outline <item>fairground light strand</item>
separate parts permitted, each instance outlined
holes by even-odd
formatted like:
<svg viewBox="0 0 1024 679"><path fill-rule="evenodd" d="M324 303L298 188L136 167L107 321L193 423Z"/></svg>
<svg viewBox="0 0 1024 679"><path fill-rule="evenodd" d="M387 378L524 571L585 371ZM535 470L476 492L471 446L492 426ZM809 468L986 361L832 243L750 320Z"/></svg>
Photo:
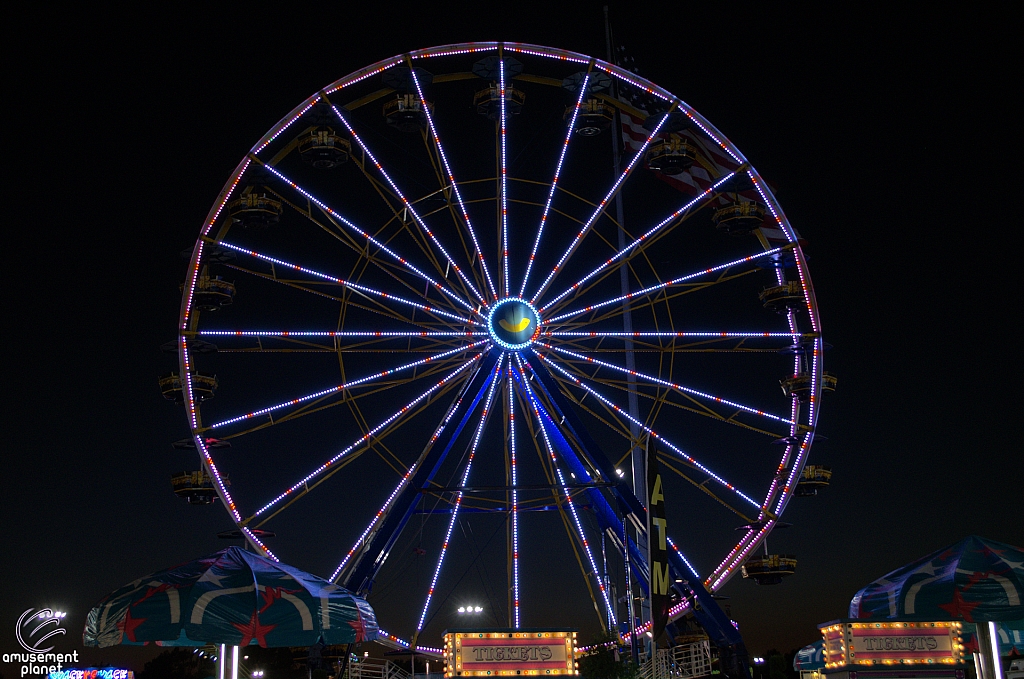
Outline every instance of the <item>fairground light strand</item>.
<svg viewBox="0 0 1024 679"><path fill-rule="evenodd" d="M506 115L506 88L505 81L504 60L499 58L499 104L500 108L499 119L500 147L500 173L502 248L503 274L503 293L506 297L511 294L511 283L509 277L509 251L507 207L507 189L506 136L507 132ZM518 629L518 607L516 613L516 626ZM511 367L511 356L508 363ZM508 377L511 381L511 371Z"/></svg>
<svg viewBox="0 0 1024 679"><path fill-rule="evenodd" d="M450 338L454 337L467 338L488 336L489 333L482 331L337 331L315 331L311 330L287 331L227 330L201 330L195 333L199 336L212 337L271 337L287 338L296 337L302 338L311 337L364 338L381 338L385 339L396 338Z"/></svg>
<svg viewBox="0 0 1024 679"><path fill-rule="evenodd" d="M513 387L512 356L508 355L507 385L510 463L512 494L512 536L513 580L513 601L514 623L515 630L520 628L519 560L518 509L518 494L517 490L518 480L516 449L515 422L515 408Z"/></svg>
<svg viewBox="0 0 1024 679"><path fill-rule="evenodd" d="M729 173L695 198L685 204L632 242L618 251L602 264L547 303L541 310L549 308L580 287L584 283L620 259L638 245L649 238L662 228L673 221L702 200L710 196L717 187L732 177L736 173Z"/></svg>
<svg viewBox="0 0 1024 679"><path fill-rule="evenodd" d="M590 78L590 72L585 75L567 130L566 137L563 144L543 211L534 244L528 261L526 270L518 297L523 297L545 226L564 162L575 128L575 124L582 106L582 101L587 91Z"/></svg>
<svg viewBox="0 0 1024 679"><path fill-rule="evenodd" d="M322 209L339 222L385 253L408 270L428 283L440 292L469 310L473 311L474 307L466 302L462 297L412 264L408 260L340 214L328 205L287 177L273 166L266 165L262 166L275 175L292 188Z"/></svg>
<svg viewBox="0 0 1024 679"><path fill-rule="evenodd" d="M689 464L703 472L720 484L756 508L760 509L761 505L719 475L714 472L674 444L652 430L637 419L631 416L622 408L618 406L589 386L576 376L570 373L553 361L539 353L535 352L538 357L548 365L602 402L609 406L618 414L636 425L645 431L652 437L662 442Z"/></svg>
<svg viewBox="0 0 1024 679"><path fill-rule="evenodd" d="M524 360L521 354L517 352L516 357L518 368L519 382L525 392L530 403L545 443L545 447L556 471L563 494L568 505L581 543L587 556L610 618L613 625L617 624L614 608L611 604L608 592L602 579L598 575L599 571L591 549L584 532L575 505L570 496L566 481L557 459L546 428L546 424L541 414L539 406L523 368Z"/></svg>
<svg viewBox="0 0 1024 679"><path fill-rule="evenodd" d="M751 262L761 258L778 252L784 249L780 247L721 264L685 275L665 282L578 309L545 319L545 323L552 323L584 313L629 299L642 296L712 273L745 263Z"/></svg>
<svg viewBox="0 0 1024 679"><path fill-rule="evenodd" d="M426 116L430 132L445 170L451 189L455 196L477 255L488 286L495 300L499 297L486 263L484 255L476 236L469 214L462 197L433 119L430 109L426 100L415 69L409 69L419 97L422 110Z"/></svg>
<svg viewBox="0 0 1024 679"><path fill-rule="evenodd" d="M679 556L695 578L700 578L697 572L683 553L675 543L670 536L667 539L669 545Z"/></svg>
<svg viewBox="0 0 1024 679"><path fill-rule="evenodd" d="M465 346L439 353L428 357L335 386L283 402L273 406L269 406L246 414L233 417L210 425L208 429L213 429L256 417L284 408L290 407L326 396L337 393L355 386L371 382L394 374L398 372L439 360L478 347L490 340L484 339Z"/></svg>
<svg viewBox="0 0 1024 679"><path fill-rule="evenodd" d="M499 377L505 355L503 351L494 367L494 374L485 399L482 413L472 441L470 452L460 485L465 486L467 482L480 439L481 435L486 424L496 386L500 380ZM458 491L447 531L421 614L417 623L416 635L422 630L426 616L448 548L463 496L463 491Z"/></svg>
<svg viewBox="0 0 1024 679"><path fill-rule="evenodd" d="M384 518L391 504L401 491L408 483L417 468L418 461L411 465L380 509L373 518L332 574L329 579L334 582L349 561L367 537ZM449 409L445 417L430 439L428 447L435 443L461 405L466 394L462 394Z"/></svg>
<svg viewBox="0 0 1024 679"><path fill-rule="evenodd" d="M584 225L557 262L555 266L538 289L531 298L531 303L535 303L546 290L550 283L560 270L565 261L570 257L596 220L603 212L608 202L629 175L637 162L644 154L647 148L657 135L668 116L664 116L655 127L651 134L633 157Z"/></svg>
<svg viewBox="0 0 1024 679"><path fill-rule="evenodd" d="M453 319L465 324L472 324L471 320L433 306L426 305L356 283L310 269L305 267L268 256L253 250L224 241L217 241L218 245L246 254L257 259L265 261L324 280L365 293L365 294L395 301L427 312L436 315Z"/></svg>
<svg viewBox="0 0 1024 679"><path fill-rule="evenodd" d="M788 424L793 424L792 420L741 404L704 392L658 378L639 371L626 369L612 364L559 347L540 342L534 343L552 351L569 356L576 359L642 378L650 382L669 387L677 391L709 400L741 410L745 412Z"/></svg>
<svg viewBox="0 0 1024 679"><path fill-rule="evenodd" d="M341 113L337 106L333 105L331 107L337 117L345 126L352 137L395 192L414 220L432 241L467 287L481 303L485 303L484 298L462 270L453 260L447 251L422 219L411 202L407 199L387 172L358 135L345 117Z"/></svg>
<svg viewBox="0 0 1024 679"><path fill-rule="evenodd" d="M541 331L538 336L547 337L595 338L615 338L619 337L640 338L702 338L707 339L720 338L724 339L733 338L789 338L793 339L801 337L803 333L795 332L730 332L726 331L718 332L658 332L636 331L627 332L587 331Z"/></svg>
<svg viewBox="0 0 1024 679"><path fill-rule="evenodd" d="M413 407L481 358L485 354L481 353L475 356L432 386L415 399L395 412L390 416L326 462L255 512L254 516L260 515L327 470L335 463L340 460L398 418L410 411Z"/></svg>

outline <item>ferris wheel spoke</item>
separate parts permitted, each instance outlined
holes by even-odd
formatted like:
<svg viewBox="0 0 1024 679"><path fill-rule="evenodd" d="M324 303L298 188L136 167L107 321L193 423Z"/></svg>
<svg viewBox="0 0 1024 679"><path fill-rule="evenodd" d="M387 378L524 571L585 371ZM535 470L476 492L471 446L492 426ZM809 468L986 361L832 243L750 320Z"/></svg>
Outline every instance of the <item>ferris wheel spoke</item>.
<svg viewBox="0 0 1024 679"><path fill-rule="evenodd" d="M551 206L560 178L562 169L571 140L574 135L576 121L582 106L583 100L588 90L593 62L591 62L580 86L580 90L567 130L566 136L562 146L546 201L544 205L533 247L528 260L526 270L518 296L523 297L539 247Z"/></svg>
<svg viewBox="0 0 1024 679"><path fill-rule="evenodd" d="M622 305L606 306L590 311L586 318L581 318L586 311L573 314L574 320L567 321L562 317L556 322L559 329L567 331L582 330L621 316L628 311L655 310L658 305L667 303L682 296L695 294L723 284L758 273L759 268L751 268L733 273L728 270L723 270L712 280L680 283L677 287L665 287L639 299L631 300L628 308ZM551 323L551 319L546 319L544 323ZM790 327L795 332L795 326Z"/></svg>
<svg viewBox="0 0 1024 679"><path fill-rule="evenodd" d="M326 274L295 264L291 263L224 241L212 241L217 244L235 251L244 253L256 259L278 266L283 266L287 270L299 272L314 278L357 291L369 297L374 297L392 301L421 310L433 315L441 316L467 324L473 324L477 322L452 313L433 306L423 304L394 295L357 283Z"/></svg>
<svg viewBox="0 0 1024 679"><path fill-rule="evenodd" d="M328 353L396 353L399 349L386 347L400 341L406 344L405 352L429 352L452 347L454 342L488 336L487 332L477 331L334 331L307 330L288 331L246 330L201 330L182 334L188 337L219 338L223 340L247 340L257 342L256 346L237 348L218 347L218 353L258 353L301 352L306 351ZM274 349L264 346L262 342L267 339L278 340L301 348ZM424 345L416 347L411 346L413 341L425 341ZM317 343L317 340L331 340L331 344Z"/></svg>
<svg viewBox="0 0 1024 679"><path fill-rule="evenodd" d="M314 196L301 186L271 165L262 164L263 168L290 186L299 194L324 212L333 223L345 226L360 238L376 248L440 292L471 310L473 307L460 296L432 278L421 269L380 241L330 206ZM309 212L289 203L295 210L317 225L321 225L312 216ZM361 249L355 249L361 254Z"/></svg>
<svg viewBox="0 0 1024 679"><path fill-rule="evenodd" d="M391 177L362 140L349 122L341 113L338 107L332 104L331 107L335 114L347 129L352 137L392 188L402 202L404 207L416 223L441 253L478 302L485 303L484 298L462 270L453 260L445 248L419 215L413 203L408 200Z"/></svg>
<svg viewBox="0 0 1024 679"><path fill-rule="evenodd" d="M777 253L785 248L778 247L694 272L617 297L592 304L582 308L567 312L545 319L545 323L552 323L627 300L650 295L671 287L677 286L710 274L727 270Z"/></svg>
<svg viewBox="0 0 1024 679"><path fill-rule="evenodd" d="M793 420L732 401L701 391L672 382L635 370L631 370L565 349L548 344L537 342L536 344L557 353L569 356L578 361L600 366L639 378L655 384L670 388L683 394L718 403L755 415L786 424L793 424Z"/></svg>
<svg viewBox="0 0 1024 679"><path fill-rule="evenodd" d="M371 384L378 380L391 376L399 372L451 357L463 352L479 347L490 340L484 339L464 346L453 349L360 378L338 385L256 410L243 415L235 416L209 425L206 430L211 430L243 421L266 415L281 409L294 407L300 404L327 396L340 393L362 384Z"/></svg>
<svg viewBox="0 0 1024 679"><path fill-rule="evenodd" d="M582 285L615 263L656 234L665 227L689 213L693 208L702 206L703 202L713 196L715 189L733 177L735 172L726 175L696 197L686 203L660 222L649 229L637 238L616 252L603 263L541 307L541 311L551 308L561 300L579 289Z"/></svg>
<svg viewBox="0 0 1024 679"><path fill-rule="evenodd" d="M486 282L486 288L490 291L496 301L498 297L498 292L486 263L485 257L479 243L470 217L443 145L432 114L426 100L416 70L410 65L410 72L420 101L421 109L425 114L427 120L429 131L444 169L445 176L451 191L454 195L458 204L466 230L470 236L475 252L473 258L478 261ZM504 118L504 101L502 101L502 115Z"/></svg>
<svg viewBox="0 0 1024 679"><path fill-rule="evenodd" d="M508 450L512 490L511 494L512 502L512 566L513 622L516 629L520 627L519 553L519 531L518 476L516 446L515 410L515 400L513 390L512 363L512 356L509 354L507 366L507 399L509 435L508 440Z"/></svg>
<svg viewBox="0 0 1024 679"><path fill-rule="evenodd" d="M699 580L700 576L689 560L670 536L666 536L669 545L680 557L694 577Z"/></svg>
<svg viewBox="0 0 1024 679"><path fill-rule="evenodd" d="M402 417L392 422L383 428L371 434L371 439L364 445L351 452L330 469L313 480L304 484L302 490L292 494L286 502L278 503L271 511L258 516L254 515L249 517L246 522L259 518L259 522L255 524L255 528L261 528L295 503L309 494L317 487L368 452L373 451L391 468L401 477L407 470L406 465L384 444L387 438L435 402L435 397L440 397L459 384L458 382L449 382L435 394L415 406ZM361 418L358 427L365 436L371 427ZM425 378L435 374L443 374L443 370L436 370L421 376ZM379 450L390 454L390 458Z"/></svg>
<svg viewBox="0 0 1024 679"><path fill-rule="evenodd" d="M330 283L292 280L280 278L273 269L270 274L257 271L233 264L225 264L226 267L244 274L293 289L307 294L332 300L344 306L361 309L360 310L431 331L443 328L453 332L461 332L456 324L443 317L429 317L417 319L414 311L409 315L405 315L398 310L383 304L379 298L373 298L351 290L344 290L341 297L310 286L317 285L335 285ZM359 303L356 299L365 300L366 304Z"/></svg>
<svg viewBox="0 0 1024 679"><path fill-rule="evenodd" d="M426 617L447 552L463 498L463 492L458 490L447 530L421 613L418 620L414 639L414 643L424 626ZM466 486L482 433L487 423L492 406L496 387L500 381L497 377L491 381L484 402L484 406L470 446L470 450L465 468L461 478L460 487ZM499 359L496 365L500 370L504 353Z"/></svg>
<svg viewBox="0 0 1024 679"><path fill-rule="evenodd" d="M517 380L525 394L532 410L538 427L542 435L547 453L557 476L565 501L569 508L577 533L580 542L587 557L612 624L616 625L616 616L605 584L598 575L599 571L591 549L586 537L575 505L570 496L568 486L552 445L547 430L547 425L541 414L538 402L524 370L524 360L521 355L516 353L517 367Z"/></svg>
<svg viewBox="0 0 1024 679"><path fill-rule="evenodd" d="M397 263L389 262L369 253L369 245L359 245L341 226L339 220L324 208L318 208L334 228L329 227L316 218L308 211L282 197L282 201L301 215L353 251L359 258L369 261L404 288L426 301L430 301L429 292L432 289L437 291L445 302L453 303L475 313L476 308L448 286L439 283L392 251L387 254ZM408 281L399 277L398 272L411 272L416 274L424 283L425 288L422 292ZM375 246L382 242L368 235L367 242ZM452 311L458 310L453 306Z"/></svg>
<svg viewBox="0 0 1024 679"><path fill-rule="evenodd" d="M602 603L598 599L590 580L593 569L588 570L580 553L585 538L581 539L575 532L570 518L565 511L566 501L571 501L574 494L584 493L584 489L576 488L574 493L566 484L557 484L558 476L555 472L555 461L545 453L539 441L540 437L532 419L527 414L525 421L533 447L537 454L547 482L551 488L551 495L554 502L554 508L558 513L580 572L603 629L607 632L608 624L601 612ZM518 387L517 396L521 411L528 413L532 408L521 386ZM521 381L519 371L515 372L514 376L518 385ZM545 502L545 498L539 498L536 502ZM522 502L525 512L527 503Z"/></svg>
<svg viewBox="0 0 1024 679"><path fill-rule="evenodd" d="M510 295L511 285L509 277L509 243L507 210L508 206L507 193L507 116L504 58L499 60L499 165L499 177L501 242L503 270L502 283L502 291L505 296ZM513 567L516 574L515 599L515 614L516 628L519 628L518 591L518 562ZM509 383L511 399L511 356L509 362ZM513 512L514 525L517 520L517 514ZM514 535L518 532L515 524L513 530Z"/></svg>
<svg viewBox="0 0 1024 679"><path fill-rule="evenodd" d="M567 331L542 331L539 336L564 346L591 353L619 353L630 351L639 353L650 352L696 353L767 353L774 355L793 344L781 346L751 346L750 343L765 340L798 342L801 338L811 340L816 335L807 333L781 332L737 332L635 331L629 332ZM606 340L623 340L623 344L610 347L605 344ZM598 341L598 347L591 346L591 341ZM720 345L728 343L725 348Z"/></svg>
<svg viewBox="0 0 1024 679"><path fill-rule="evenodd" d="M393 224L397 224L402 232L406 233L412 241L428 260L441 278L447 280L451 265L442 263L438 258L436 251L432 248L426 235L418 228L414 228L415 224L411 226L409 222L408 212L402 205L402 199L392 191L389 185L373 176L365 166L365 162L356 163L356 167L388 208L393 216L378 229L377 235L383 234L386 228ZM464 286L462 280L457 278L456 281L466 299L471 297L469 289ZM434 194L429 194L413 202L417 204ZM422 215L426 217L433 216L435 210Z"/></svg>
<svg viewBox="0 0 1024 679"><path fill-rule="evenodd" d="M330 470L337 463L380 432L408 414L415 407L450 382L458 375L478 361L485 353L481 353L472 357L404 406L379 423L347 447L335 455L254 513L252 519L265 513L283 500L287 499L297 491L306 487L309 483ZM299 495L304 495L309 490L303 490Z"/></svg>
<svg viewBox="0 0 1024 679"><path fill-rule="evenodd" d="M636 164L643 156L647 148L657 135L668 116L662 118L637 152L630 161L588 219L537 290L531 297L531 303L536 302L544 293L550 284L560 271L564 264L575 251L594 223L603 212L609 201L618 191L631 173Z"/></svg>
<svg viewBox="0 0 1024 679"><path fill-rule="evenodd" d="M790 345L776 346L755 346L751 344L757 340L786 338L792 341L804 335L800 333L641 333L636 332L607 334L588 331L566 331L559 333L541 331L540 336L561 346L595 354L621 354L627 352L638 354L671 352L675 354L684 353L763 353L776 356ZM611 346L605 340L624 340ZM599 343L596 347L591 344L594 339ZM647 341L648 338L658 341ZM692 341L676 341L687 339Z"/></svg>
<svg viewBox="0 0 1024 679"><path fill-rule="evenodd" d="M235 429L232 433L221 435L225 441L250 435L258 431L292 422L305 417L344 405L349 406L387 391L408 385L419 380L423 380L444 372L451 365L447 364L436 364L432 367L414 371L413 375L400 379L378 381L372 385L364 385L359 392L350 392L342 399L329 400L334 395L328 395L301 405L279 417L268 415L266 419L241 429ZM197 434L209 431L209 427L198 427Z"/></svg>
<svg viewBox="0 0 1024 679"><path fill-rule="evenodd" d="M620 380L612 380L591 375L585 377L592 382L628 394L635 393L638 398L645 399L653 402L654 406L658 411L665 406L711 419L720 423L738 427L771 438L774 442L784 435L779 432L760 428L739 420L734 417L726 417L701 403L693 399L688 399L690 404L673 401L668 398L674 392L670 389L658 389L659 395L653 395L637 389L635 385L624 379ZM653 412L648 421L652 420Z"/></svg>
<svg viewBox="0 0 1024 679"><path fill-rule="evenodd" d="M677 458L665 456L659 456L660 463L675 474L689 483L695 488L703 493L745 522L749 524L757 520L756 516L752 516L744 511L733 506L725 499L719 496L713 489L708 487L707 480L701 480L695 479L689 474L675 465L679 461Z"/></svg>
<svg viewBox="0 0 1024 679"><path fill-rule="evenodd" d="M420 463L419 459L412 464L401 478L398 484L392 492L336 568L329 580L337 583L345 567L360 548L368 543L368 539L371 535L382 523L390 510L392 504L409 482ZM458 411L466 395L462 393L449 408L444 419L434 432L430 440L431 444L439 438L453 417Z"/></svg>
<svg viewBox="0 0 1024 679"><path fill-rule="evenodd" d="M651 437L661 442L686 463L706 474L717 483L731 491L749 504L759 509L761 505L719 475L664 437L658 434L638 419L631 416L626 409L622 408L605 397L588 385L578 376L574 375L554 361L537 352L534 353L549 366L570 380L579 388L584 390L613 410L618 416L631 422L644 431Z"/></svg>

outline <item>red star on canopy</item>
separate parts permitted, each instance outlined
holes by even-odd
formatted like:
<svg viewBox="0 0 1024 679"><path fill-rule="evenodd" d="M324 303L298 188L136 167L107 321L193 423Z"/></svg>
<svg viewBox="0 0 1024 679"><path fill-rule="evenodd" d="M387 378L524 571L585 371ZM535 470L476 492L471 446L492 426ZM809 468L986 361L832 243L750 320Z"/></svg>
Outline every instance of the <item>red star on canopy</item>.
<svg viewBox="0 0 1024 679"><path fill-rule="evenodd" d="M242 638L237 644L241 646L249 645L254 638L261 647L267 648L266 635L278 625L261 625L258 619L257 613L253 612L250 621L244 624L240 623L232 623L232 625L242 633Z"/></svg>
<svg viewBox="0 0 1024 679"><path fill-rule="evenodd" d="M952 617L961 617L968 622L974 622L971 611L978 606L981 602L968 602L964 600L959 589L954 591L952 602L945 604L940 604L938 607L948 612Z"/></svg>
<svg viewBox="0 0 1024 679"><path fill-rule="evenodd" d="M972 574L963 588L965 591L982 581L988 579L992 576L1001 574L1001 572L1008 572L1008 569L1001 571L992 570L975 572Z"/></svg>
<svg viewBox="0 0 1024 679"><path fill-rule="evenodd" d="M365 624L357 612L357 619L347 622L356 632L356 637L354 642L361 642L366 640L366 629Z"/></svg>
<svg viewBox="0 0 1024 679"><path fill-rule="evenodd" d="M282 587L271 587L267 586L262 592L264 604L259 610L259 614L265 611L278 599L285 593L292 594L296 594L302 591L297 589L293 590Z"/></svg>
<svg viewBox="0 0 1024 679"><path fill-rule="evenodd" d="M987 545L982 545L982 552L987 556L994 557L1001 560L1003 554L1007 551L1003 549L993 549Z"/></svg>
<svg viewBox="0 0 1024 679"><path fill-rule="evenodd" d="M123 635L127 637L130 642L137 642L135 631L138 626L145 622L146 618L135 619L131 617L130 607L126 612L123 620L117 625Z"/></svg>
<svg viewBox="0 0 1024 679"><path fill-rule="evenodd" d="M136 604L140 603L157 594L173 588L177 588L176 586L169 583L163 583L156 587L148 587L145 593L136 603Z"/></svg>

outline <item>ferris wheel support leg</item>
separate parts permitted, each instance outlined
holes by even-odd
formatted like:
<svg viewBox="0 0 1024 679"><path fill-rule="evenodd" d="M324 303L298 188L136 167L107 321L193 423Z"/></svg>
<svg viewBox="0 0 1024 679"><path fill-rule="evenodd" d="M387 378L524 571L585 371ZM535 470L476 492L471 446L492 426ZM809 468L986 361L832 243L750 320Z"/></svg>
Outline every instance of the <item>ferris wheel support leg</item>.
<svg viewBox="0 0 1024 679"><path fill-rule="evenodd" d="M592 451L596 444L590 439L591 449L586 449L588 444L584 443L576 433L583 426L577 421L574 429L568 419L570 415L575 419L575 414L569 410L560 393L552 393L543 376L534 371L540 391L546 395L555 408L555 413L549 413L543 403L537 401L536 405L541 414L544 426L548 433L554 447L566 462L571 471L583 479L591 479L590 471L567 441L560 427L565 427L581 445L588 462L609 480L618 479L617 475L602 468ZM591 503L601 529L611 536L616 547L622 549L623 517L636 513L638 504L634 496L632 505L616 492L616 498L620 507L619 511L615 510L598 488L586 488L586 493ZM648 572L645 558L632 539L628 539L627 546L642 589L646 592ZM622 481L620 486L626 497L632 496L631 489ZM640 520L646 522L645 510L640 507ZM604 466L611 468L606 461ZM589 436L584 429L584 435ZM598 448L598 454L603 455Z"/></svg>
<svg viewBox="0 0 1024 679"><path fill-rule="evenodd" d="M600 471L605 480L618 483L610 489L623 507L625 512L638 530L646 530L646 509L633 493L628 484L617 475L613 466L579 419L575 411L568 403L557 386L552 375L544 365L535 367L530 363L540 388L555 408L556 421L560 421L576 440L592 466Z"/></svg>
<svg viewBox="0 0 1024 679"><path fill-rule="evenodd" d="M483 359L477 371L456 397L455 404L462 400L461 411L451 414L452 419L458 418L457 426L445 430L438 439L428 444L417 464L417 470L408 484L395 499L385 520L370 538L358 557L337 582L362 597L371 590L376 574L383 565L405 526L414 513L421 489L432 480L477 407L495 376L496 363L500 352L490 351ZM464 402L471 397L470 403Z"/></svg>
<svg viewBox="0 0 1024 679"><path fill-rule="evenodd" d="M687 577L689 570L679 554L670 549L668 556L673 580L682 580L681 593L692 600L694 615L719 649L722 673L731 679L749 679L749 675L746 647L739 632L703 584ZM552 376L545 366L532 370L541 389L556 410L549 422L561 422L560 426L551 427L552 438L575 473L587 474L586 469L560 431L560 427L565 427L577 441L591 464L609 480L618 478L608 461L557 387ZM594 488L587 491L602 529L609 532L613 537L622 535L622 523L598 489ZM646 511L624 482L611 489L620 505L621 515L646 526ZM642 590L647 593L649 572L646 558L631 540L627 538L631 562Z"/></svg>

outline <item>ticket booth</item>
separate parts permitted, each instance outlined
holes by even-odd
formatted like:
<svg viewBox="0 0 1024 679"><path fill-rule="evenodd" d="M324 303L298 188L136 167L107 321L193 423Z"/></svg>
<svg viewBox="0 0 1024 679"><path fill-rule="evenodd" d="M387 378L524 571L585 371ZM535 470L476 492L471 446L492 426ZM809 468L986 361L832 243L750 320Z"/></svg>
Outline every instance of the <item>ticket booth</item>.
<svg viewBox="0 0 1024 679"><path fill-rule="evenodd" d="M961 621L938 621L932 622L891 620L883 621L871 621L860 619L841 619L819 625L824 644L824 674L827 679L965 679L965 656Z"/></svg>

